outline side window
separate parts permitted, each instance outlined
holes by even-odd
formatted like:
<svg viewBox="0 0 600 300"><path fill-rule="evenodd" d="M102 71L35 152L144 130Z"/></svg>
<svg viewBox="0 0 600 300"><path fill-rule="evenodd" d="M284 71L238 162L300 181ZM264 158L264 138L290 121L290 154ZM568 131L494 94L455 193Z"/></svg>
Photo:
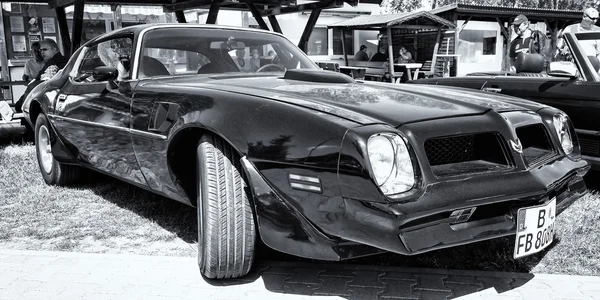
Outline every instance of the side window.
<svg viewBox="0 0 600 300"><path fill-rule="evenodd" d="M180 50L161 48L144 48L142 54L142 59L140 63L140 78L155 76L191 74L195 74L199 68L209 63L210 61L206 56L200 53L191 51Z"/></svg>
<svg viewBox="0 0 600 300"><path fill-rule="evenodd" d="M90 47L83 58L79 69L77 73L77 78L91 82L95 81L91 75L92 75L95 68L103 66L112 67L117 69L119 74L118 79L119 80L129 79L131 65L130 61L132 49L132 40L129 38L116 38L99 43Z"/></svg>

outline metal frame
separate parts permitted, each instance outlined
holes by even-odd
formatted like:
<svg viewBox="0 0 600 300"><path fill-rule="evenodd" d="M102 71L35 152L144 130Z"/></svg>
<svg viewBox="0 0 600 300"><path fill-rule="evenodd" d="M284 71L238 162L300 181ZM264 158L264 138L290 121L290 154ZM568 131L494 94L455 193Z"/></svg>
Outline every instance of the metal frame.
<svg viewBox="0 0 600 300"><path fill-rule="evenodd" d="M259 25L263 30L271 30L262 17L267 17L273 31L282 33L276 15L312 11L298 45L304 52L311 33L322 10L332 8L340 8L347 4L354 6L359 5L359 0L316 0L310 3L297 4L296 0L192 0L110 0L106 1L100 0L50 0L48 5L56 10L59 22L63 21L66 29L66 16L63 8L74 4L76 8L85 4L108 4L116 6L118 10L120 5L162 5L165 12L174 12L179 23L186 23L183 11L187 9L210 9L206 24L215 24L220 9L243 11L250 11ZM63 39L63 48L68 49L72 53L81 43L81 35L73 35L73 39L69 40L69 35L61 32ZM74 22L78 18L82 18L83 11L75 9L74 16L73 32L80 32L82 27L81 22ZM382 0L361 0L360 3L375 4L381 5Z"/></svg>

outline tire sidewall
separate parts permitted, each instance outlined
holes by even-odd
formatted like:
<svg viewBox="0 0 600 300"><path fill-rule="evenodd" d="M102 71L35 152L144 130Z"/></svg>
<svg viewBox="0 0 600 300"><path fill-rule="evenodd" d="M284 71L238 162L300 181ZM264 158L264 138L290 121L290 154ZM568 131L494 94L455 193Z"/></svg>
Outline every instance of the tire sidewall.
<svg viewBox="0 0 600 300"><path fill-rule="evenodd" d="M43 113L40 113L36 121L35 126L34 136L35 140L36 154L37 159L39 168L44 180L47 184L51 184L55 182L56 173L57 167L57 163L55 159L53 159L52 165L50 173L48 173L44 170L42 162L41 163L40 148L41 146L38 141L40 128L43 126L45 126L48 132L50 140L51 138L52 132L50 128L49 123L46 117Z"/></svg>
<svg viewBox="0 0 600 300"><path fill-rule="evenodd" d="M201 271L203 273L205 265L205 255L204 251L205 237L205 232L204 228L206 228L205 223L205 206L203 202L204 196L203 194L206 189L205 188L207 184L206 181L205 176L202 176L205 166L202 162L202 152L200 148L201 140L197 146L197 159L196 174L198 179L197 190L197 199L196 204L197 212L198 234L198 264Z"/></svg>

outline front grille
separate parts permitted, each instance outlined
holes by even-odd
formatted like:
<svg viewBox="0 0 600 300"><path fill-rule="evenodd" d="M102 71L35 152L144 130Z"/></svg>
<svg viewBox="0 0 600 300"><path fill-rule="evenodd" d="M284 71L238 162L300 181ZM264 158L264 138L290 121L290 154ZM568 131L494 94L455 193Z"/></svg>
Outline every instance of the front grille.
<svg viewBox="0 0 600 300"><path fill-rule="evenodd" d="M581 154L583 155L596 156L600 156L600 141L589 138L583 138L579 135L579 142L581 150Z"/></svg>
<svg viewBox="0 0 600 300"><path fill-rule="evenodd" d="M425 141L424 148L433 173L437 176L448 176L490 172L502 170L509 168L510 164L504 147L499 135L496 133L479 133L473 134L431 138Z"/></svg>
<svg viewBox="0 0 600 300"><path fill-rule="evenodd" d="M539 162L545 161L555 156L556 154L548 133L543 124L535 124L520 127L516 129L517 136L522 144L523 156L526 163L531 166Z"/></svg>

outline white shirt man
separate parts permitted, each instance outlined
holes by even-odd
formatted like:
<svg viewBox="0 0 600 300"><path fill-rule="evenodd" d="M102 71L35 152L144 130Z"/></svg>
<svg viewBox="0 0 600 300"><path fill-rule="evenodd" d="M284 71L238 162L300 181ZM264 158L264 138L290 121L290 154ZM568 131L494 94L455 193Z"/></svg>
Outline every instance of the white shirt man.
<svg viewBox="0 0 600 300"><path fill-rule="evenodd" d="M592 8L588 8L584 10L582 21L579 23L570 25L565 28L559 35L559 40L557 44L557 47L561 53L565 53L567 51L565 43L562 37L565 32L575 33L584 32L600 31L600 27L595 25L599 17L599 13L596 9ZM579 43L582 47L585 53L589 56L593 56L598 57L600 54L600 43L596 40L580 40Z"/></svg>

